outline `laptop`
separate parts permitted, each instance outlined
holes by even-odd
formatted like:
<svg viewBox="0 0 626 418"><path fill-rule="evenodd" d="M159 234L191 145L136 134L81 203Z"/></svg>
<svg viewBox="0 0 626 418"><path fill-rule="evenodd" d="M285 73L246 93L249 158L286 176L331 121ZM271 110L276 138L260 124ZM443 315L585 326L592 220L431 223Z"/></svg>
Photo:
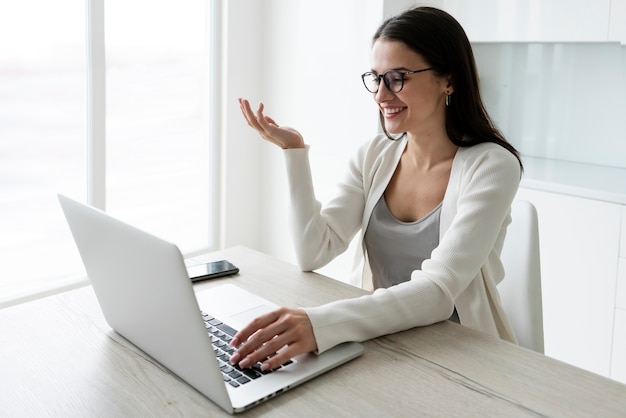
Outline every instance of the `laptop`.
<svg viewBox="0 0 626 418"><path fill-rule="evenodd" d="M59 200L106 321L114 330L229 413L242 412L362 354L363 346L358 343L344 343L319 355L310 353L298 356L274 371L255 377L253 369L235 371L244 374L245 379L235 378L235 382L222 372L229 364L222 351L214 347L213 342L220 343L212 332L216 329L222 334L228 335L248 323L253 317L273 309L276 305L232 284L221 285L195 293L182 256L177 246L124 223L99 210L59 195ZM221 348L229 348L223 342Z"/></svg>

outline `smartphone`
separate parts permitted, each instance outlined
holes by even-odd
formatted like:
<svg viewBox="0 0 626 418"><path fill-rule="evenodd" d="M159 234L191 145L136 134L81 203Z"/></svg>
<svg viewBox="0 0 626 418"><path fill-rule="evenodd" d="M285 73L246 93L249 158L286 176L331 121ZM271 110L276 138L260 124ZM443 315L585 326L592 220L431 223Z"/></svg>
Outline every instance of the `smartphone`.
<svg viewBox="0 0 626 418"><path fill-rule="evenodd" d="M192 282L206 280L235 274L239 272L239 268L226 260L221 260L219 261L211 262L204 264L193 266L187 268L189 276Z"/></svg>

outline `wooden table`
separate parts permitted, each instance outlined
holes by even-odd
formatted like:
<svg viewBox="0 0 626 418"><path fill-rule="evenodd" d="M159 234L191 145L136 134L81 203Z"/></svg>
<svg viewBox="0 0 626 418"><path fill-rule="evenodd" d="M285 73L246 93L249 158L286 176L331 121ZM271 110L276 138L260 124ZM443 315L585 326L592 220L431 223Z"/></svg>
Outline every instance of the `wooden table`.
<svg viewBox="0 0 626 418"><path fill-rule="evenodd" d="M434 416L487 417L554 416L597 417L626 416L626 386L619 383L449 322L428 326L367 341L363 356L249 411L243 415L283 417L306 416L325 417L348 416ZM214 416L226 415L222 410L110 329L103 318L91 286L0 310L0 417L41 416L69 417ZM321 304L335 299L362 295L363 291L314 273L301 273L297 267L243 247L236 247L193 259L198 262L227 258L241 268L240 275L197 284L199 289L230 281L283 305L298 306Z"/></svg>

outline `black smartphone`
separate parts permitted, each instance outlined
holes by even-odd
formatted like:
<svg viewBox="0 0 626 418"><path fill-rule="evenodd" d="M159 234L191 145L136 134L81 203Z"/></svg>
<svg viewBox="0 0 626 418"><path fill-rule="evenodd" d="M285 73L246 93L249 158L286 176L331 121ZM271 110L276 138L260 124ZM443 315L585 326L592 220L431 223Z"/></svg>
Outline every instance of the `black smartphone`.
<svg viewBox="0 0 626 418"><path fill-rule="evenodd" d="M189 276L192 282L206 280L235 274L239 272L239 268L226 260L221 260L219 261L211 262L199 265L193 266L187 268Z"/></svg>

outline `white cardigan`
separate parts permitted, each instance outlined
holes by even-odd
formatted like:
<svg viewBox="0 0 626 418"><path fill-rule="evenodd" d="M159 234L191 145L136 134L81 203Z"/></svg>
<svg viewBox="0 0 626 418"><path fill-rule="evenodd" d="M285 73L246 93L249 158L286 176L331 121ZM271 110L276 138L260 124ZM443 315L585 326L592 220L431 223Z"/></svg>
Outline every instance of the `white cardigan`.
<svg viewBox="0 0 626 418"><path fill-rule="evenodd" d="M409 281L358 298L336 301L322 306L305 309L311 321L319 353L345 341L362 341L415 327L428 325L448 319L456 307L461 324L516 343L512 329L501 306L496 286L505 276L500 255L507 227L511 220L510 207L519 185L521 171L516 157L503 147L492 143L484 143L470 147L459 148L454 158L448 184L443 201L440 222L440 243L433 251L430 259L424 261L422 269L413 271ZM406 145L406 138L394 141L381 134L361 147L351 161L345 177L340 183L338 194L324 207L315 199L307 148L285 150L292 206L292 227L297 258L302 270L310 271L321 267L346 250L354 236L360 232L362 250L358 255L356 274L351 281L353 285L372 290L372 283L363 236L375 205L388 185Z"/></svg>

